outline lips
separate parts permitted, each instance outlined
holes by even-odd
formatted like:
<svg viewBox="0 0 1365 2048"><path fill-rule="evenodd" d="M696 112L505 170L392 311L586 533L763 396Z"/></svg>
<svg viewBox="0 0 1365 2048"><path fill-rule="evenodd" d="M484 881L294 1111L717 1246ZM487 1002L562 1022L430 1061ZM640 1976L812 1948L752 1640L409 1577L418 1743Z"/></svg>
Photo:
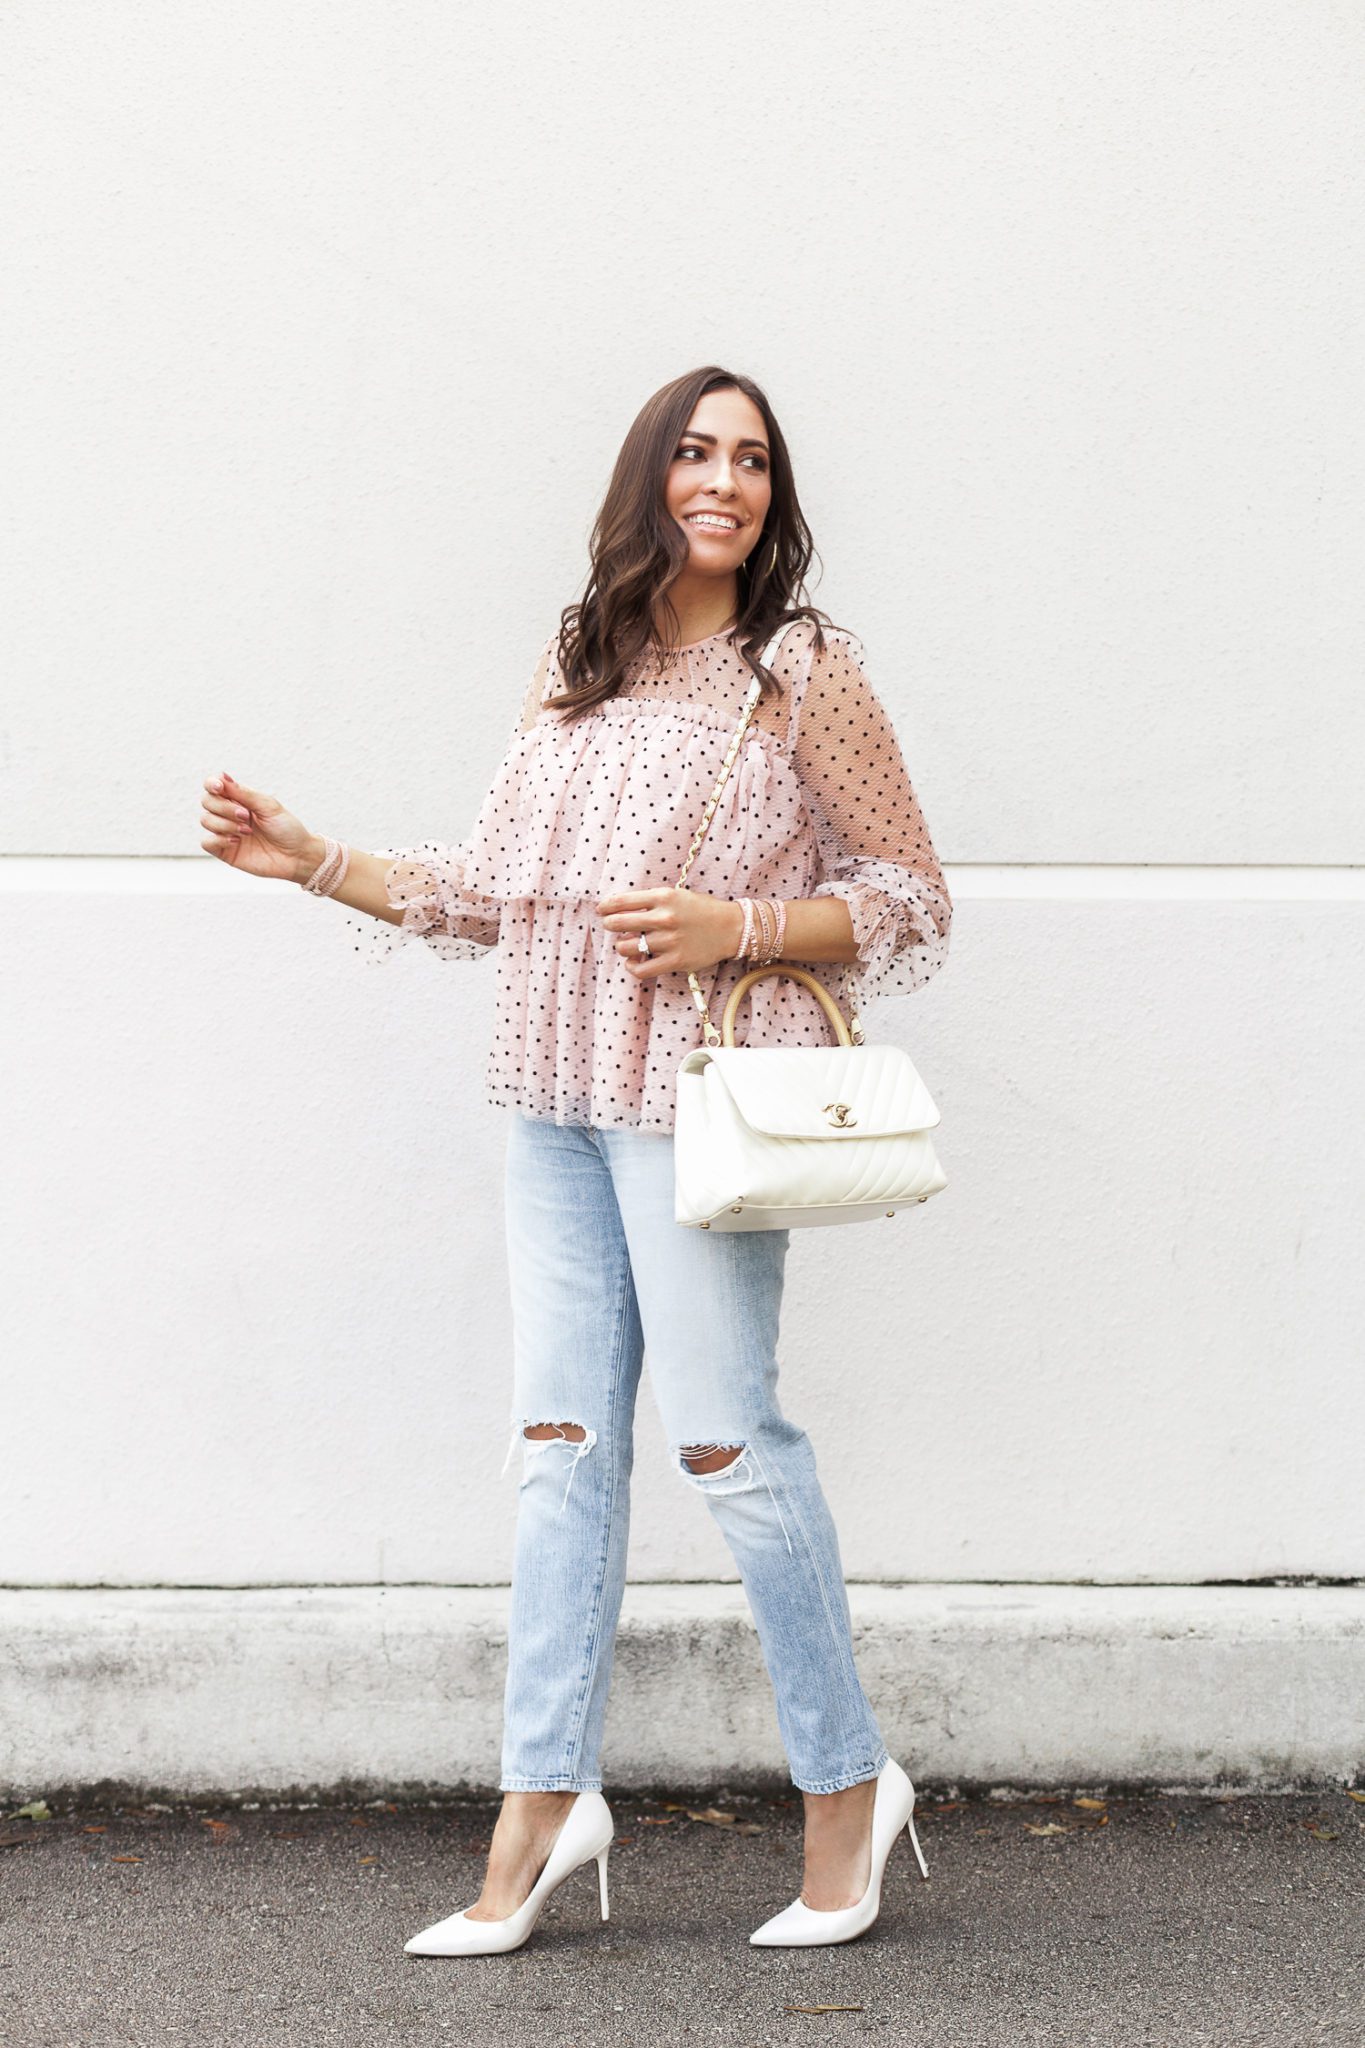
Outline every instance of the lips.
<svg viewBox="0 0 1365 2048"><path fill-rule="evenodd" d="M685 515L685 522L703 530L719 532L733 532L738 531L742 523L730 515L702 513Z"/></svg>

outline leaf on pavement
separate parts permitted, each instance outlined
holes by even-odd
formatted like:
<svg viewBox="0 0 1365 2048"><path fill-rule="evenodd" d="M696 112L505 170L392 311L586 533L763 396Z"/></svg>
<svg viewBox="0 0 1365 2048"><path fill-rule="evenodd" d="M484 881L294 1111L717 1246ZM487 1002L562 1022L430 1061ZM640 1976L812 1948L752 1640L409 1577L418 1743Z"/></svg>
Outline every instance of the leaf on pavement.
<svg viewBox="0 0 1365 2048"><path fill-rule="evenodd" d="M763 1831L762 1825L751 1821L738 1820L734 1814L713 1808L701 1810L683 1809L690 1819L708 1824L732 1828L734 1832L749 1834Z"/></svg>

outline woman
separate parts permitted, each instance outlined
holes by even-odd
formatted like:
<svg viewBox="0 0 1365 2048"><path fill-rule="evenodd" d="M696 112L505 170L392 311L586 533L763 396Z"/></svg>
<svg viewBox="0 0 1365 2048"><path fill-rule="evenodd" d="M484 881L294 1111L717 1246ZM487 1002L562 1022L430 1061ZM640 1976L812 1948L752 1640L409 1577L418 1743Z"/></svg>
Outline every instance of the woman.
<svg viewBox="0 0 1365 2048"><path fill-rule="evenodd" d="M677 1066L701 1038L688 972L704 979L713 1014L755 960L792 959L835 986L850 979L860 999L918 988L944 962L952 905L892 727L865 674L860 642L800 599L812 552L784 441L765 395L750 379L710 366L670 382L647 402L627 434L592 535L589 585L539 653L519 722L468 841L362 852L311 833L276 801L221 775L205 782L203 847L247 873L292 880L366 914L352 929L378 959L415 940L451 960L497 955L498 1023L487 1071L488 1100L513 1109L506 1160L506 1234L514 1316L512 1450L520 1437L522 1463L511 1593L500 1808L479 1899L406 1943L414 1954L483 1953L520 1946L556 1884L596 1859L604 1919L611 1816L601 1792L599 1748L626 1560L634 1405L644 1352L679 1477L702 1494L732 1550L760 1636L793 1782L805 1796L802 1894L749 1937L756 1945L808 1945L852 1939L877 1918L883 1864L902 1825L914 1839L912 1783L888 1753L855 1668L839 1548L808 1438L778 1407L776 1346L788 1231L680 1229L674 1219L672 1132ZM827 1045L830 1025L815 995L789 976L767 975L748 994L735 1027L736 1044ZM766 642L789 622L684 888L677 886Z"/></svg>

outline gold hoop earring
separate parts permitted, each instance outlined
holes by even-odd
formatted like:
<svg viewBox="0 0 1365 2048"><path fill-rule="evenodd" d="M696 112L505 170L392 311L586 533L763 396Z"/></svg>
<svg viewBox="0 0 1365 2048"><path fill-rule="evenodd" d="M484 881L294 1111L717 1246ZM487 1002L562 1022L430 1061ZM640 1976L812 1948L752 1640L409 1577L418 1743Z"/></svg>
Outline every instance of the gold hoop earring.
<svg viewBox="0 0 1365 2048"><path fill-rule="evenodd" d="M772 554L769 566L770 573L776 568L778 555L778 546L775 538L773 545Z"/></svg>

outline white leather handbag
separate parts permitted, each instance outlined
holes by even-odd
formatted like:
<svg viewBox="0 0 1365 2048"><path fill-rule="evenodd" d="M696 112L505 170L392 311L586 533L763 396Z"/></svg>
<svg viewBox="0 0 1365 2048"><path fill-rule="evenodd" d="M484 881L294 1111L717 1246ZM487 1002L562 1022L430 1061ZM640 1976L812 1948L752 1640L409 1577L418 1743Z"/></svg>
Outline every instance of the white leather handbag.
<svg viewBox="0 0 1365 2048"><path fill-rule="evenodd" d="M678 1070L674 1139L676 1223L701 1229L752 1230L852 1222L894 1216L948 1185L929 1134L941 1117L907 1052L893 1044L866 1045L848 970L843 976L851 1026L817 976L798 966L773 963L745 972L730 994L717 1032L696 973L687 976L702 1019L705 1043L686 1055ZM736 1047L733 1026L739 1004L754 983L767 975L786 975L812 989L831 1021L837 1042L817 1047ZM756 676L677 886L683 887L759 697L762 680ZM766 646L760 662L770 668L786 626Z"/></svg>

